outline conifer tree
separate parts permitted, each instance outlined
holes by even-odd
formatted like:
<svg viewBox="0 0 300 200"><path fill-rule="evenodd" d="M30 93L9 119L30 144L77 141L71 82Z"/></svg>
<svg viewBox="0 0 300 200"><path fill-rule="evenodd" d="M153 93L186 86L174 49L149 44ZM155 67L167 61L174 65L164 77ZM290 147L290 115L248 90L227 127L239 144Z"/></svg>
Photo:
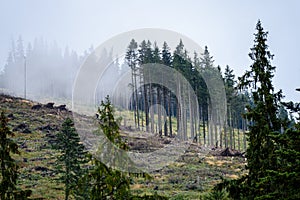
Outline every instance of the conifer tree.
<svg viewBox="0 0 300 200"><path fill-rule="evenodd" d="M267 40L267 32L264 31L260 21L259 20L256 26L257 33L255 35L254 45L249 54L249 56L253 62L250 71L248 71L239 79L241 88L247 87L252 89L254 105L253 107L247 106L248 111L245 116L253 122L248 135L249 139L249 146L247 150L247 154L249 174L248 177L247 184L249 188L249 197L259 196L262 192L257 184L259 180L265 176L267 170L272 169L272 162L271 158L273 154L274 146L269 136L275 132L280 131L280 123L277 117L278 105L281 95L281 91L278 93L274 93L274 88L272 83L272 79L274 75L275 67L270 64L273 56L268 49Z"/></svg>
<svg viewBox="0 0 300 200"><path fill-rule="evenodd" d="M253 96L253 106L248 105L245 117L253 122L249 128L248 139L249 145L247 149L247 167L250 173L237 180L229 181L225 181L218 186L225 186L229 191L231 197L235 199L258 199L262 197L271 199L266 195L272 193L273 187L271 187L277 184L265 178L268 177L268 172L277 168L276 161L277 158L274 154L276 148L272 136L278 135L280 130L280 122L277 117L278 106L281 96L281 91L275 94L272 79L274 75L275 67L270 64L273 56L268 49L267 40L267 34L264 30L259 20L256 26L257 33L254 34L255 38L254 43L249 56L254 63L250 66L250 70L245 72L243 76L239 78L240 83L239 88L251 88Z"/></svg>
<svg viewBox="0 0 300 200"><path fill-rule="evenodd" d="M172 124L171 105L171 95L172 95L171 91L168 91L168 89L164 87L163 90L164 107L166 108L168 117L169 127L169 136L172 136ZM162 51L162 64L167 65L165 66L171 67L172 61L172 57L169 46L168 45L165 41L163 44ZM164 131L166 137L168 134L167 120L165 115L164 122L165 122L164 127ZM173 80L168 80L171 81Z"/></svg>
<svg viewBox="0 0 300 200"><path fill-rule="evenodd" d="M17 143L9 137L13 137L14 133L8 128L8 120L5 115L2 110L0 117L0 168L1 172L0 177L0 200L22 199L26 199L30 196L31 192L30 190L23 191L17 188L17 184L18 172L19 167L16 162L11 156L11 154L20 154Z"/></svg>
<svg viewBox="0 0 300 200"><path fill-rule="evenodd" d="M225 69L224 78L226 94L227 104L227 120L225 126L225 130L227 130L226 127L229 126L229 131L230 145L231 149L233 146L234 134L233 119L233 111L235 107L234 103L235 93L234 85L235 83L235 79L234 81L235 75L233 74L233 70L227 65ZM227 138L227 132L225 132L225 147L229 146L228 145Z"/></svg>
<svg viewBox="0 0 300 200"><path fill-rule="evenodd" d="M96 158L92 156L93 167L88 174L90 187L90 199L94 200L111 199L129 199L130 195L129 184L130 184L130 180L127 174L114 169L111 167L107 166ZM122 141L119 130L119 125L118 121L114 117L114 110L112 105L107 95L105 101L101 101L101 104L98 110L99 116L99 124L101 129L106 137L115 145L120 148L124 150L128 148L126 144ZM112 154L115 152L109 152Z"/></svg>
<svg viewBox="0 0 300 200"><path fill-rule="evenodd" d="M87 154L84 149L84 145L80 142L80 138L74 127L73 121L69 117L62 123L62 130L55 136L57 137L56 142L53 146L54 148L59 150L61 154L57 159L57 171L62 174L61 179L65 186L65 199L67 200L72 195L73 197L80 194L77 193L79 182L82 177L84 173L83 167L81 166L87 162L86 158Z"/></svg>
<svg viewBox="0 0 300 200"><path fill-rule="evenodd" d="M138 47L137 42L133 39L132 39L128 47L125 58L128 65L131 69L131 82L132 92L131 109L134 109L134 113L135 127L136 125L138 129L139 127L139 114L137 90L137 77L138 73L137 62L138 55L137 48Z"/></svg>
<svg viewBox="0 0 300 200"><path fill-rule="evenodd" d="M201 102L202 106L202 123L203 129L204 145L207 142L208 145L214 145L212 141L212 137L211 133L212 133L210 130L211 128L208 123L209 121L209 117L212 116L212 110L210 106L211 105L210 101L210 97L209 92L213 92L212 90L208 91L207 87L202 86ZM208 84L209 82L213 83L214 82L214 78L216 75L216 71L214 67L214 63L213 56L211 56L207 46L205 46L205 49L202 55L202 58L200 58L201 73L206 77L205 82L205 84ZM207 120L207 124L206 126L205 120Z"/></svg>

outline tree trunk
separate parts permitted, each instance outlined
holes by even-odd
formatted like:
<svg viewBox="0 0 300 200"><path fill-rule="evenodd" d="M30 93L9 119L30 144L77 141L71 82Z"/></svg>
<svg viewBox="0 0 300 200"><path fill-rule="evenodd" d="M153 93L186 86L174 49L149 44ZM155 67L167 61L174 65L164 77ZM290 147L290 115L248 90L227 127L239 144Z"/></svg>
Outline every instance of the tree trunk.
<svg viewBox="0 0 300 200"><path fill-rule="evenodd" d="M134 88L135 91L134 91L136 102L135 100L135 105L137 120L137 124L139 130L140 128L140 124L139 117L140 119L139 112L139 104L138 93L137 82L136 78L137 74L135 73L134 79L135 83Z"/></svg>
<svg viewBox="0 0 300 200"><path fill-rule="evenodd" d="M149 91L150 105L150 113L151 123L150 128L151 126L151 132L154 133L154 117L153 102L153 90L151 82L150 85Z"/></svg>
<svg viewBox="0 0 300 200"><path fill-rule="evenodd" d="M143 85L144 89L143 93L144 95L144 106L145 118L146 128L146 132L149 132L149 113L148 100L147 91L147 87L145 83L145 80L144 83L144 87Z"/></svg>
<svg viewBox="0 0 300 200"><path fill-rule="evenodd" d="M168 111L169 119L169 123L170 137L172 137L172 115L171 104L172 106L171 97L172 93L173 92L169 91L168 100Z"/></svg>
<svg viewBox="0 0 300 200"><path fill-rule="evenodd" d="M158 128L159 136L162 136L162 129L161 114L161 93L160 86L157 86L156 91L157 89L157 100L156 102L158 106L157 106L158 122Z"/></svg>
<svg viewBox="0 0 300 200"><path fill-rule="evenodd" d="M167 119L167 112L163 112L164 116L163 115L164 129L164 136L167 136L168 134ZM166 88L163 88L163 108L166 110L164 111L168 110L165 108L167 108L166 95Z"/></svg>

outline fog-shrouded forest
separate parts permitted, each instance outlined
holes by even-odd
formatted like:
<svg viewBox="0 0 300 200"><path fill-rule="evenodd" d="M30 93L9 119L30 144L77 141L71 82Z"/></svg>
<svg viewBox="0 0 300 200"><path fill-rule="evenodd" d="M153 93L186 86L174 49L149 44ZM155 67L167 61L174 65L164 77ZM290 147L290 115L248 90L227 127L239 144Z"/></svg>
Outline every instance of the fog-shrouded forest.
<svg viewBox="0 0 300 200"><path fill-rule="evenodd" d="M258 21L255 28L254 39L248 55L252 63L239 78L230 66L220 66L215 62L208 46L204 47L203 52L197 52L192 49L186 49L184 40L179 40L176 48L169 47L167 38L160 47L156 41L144 40L138 41L134 38L128 38L128 44L125 55L114 57L113 49L104 50L98 58L92 46L82 54L38 38L31 43L24 44L21 35L16 41L12 41L6 64L0 76L0 91L3 96L2 104L7 106L8 114L2 112L0 120L1 154L0 199L23 199L40 198L40 193L26 181L29 175L18 172L17 164L5 164L17 162L10 154L19 154L18 147L19 143L8 138L13 136L12 128L23 138L25 128L28 134L36 134L46 130L45 138L50 138L50 145L39 146L39 151L45 149L54 152L51 162L53 166L46 168L50 173L42 177L59 183L60 198L73 199L220 199L300 199L299 183L300 155L299 102L284 102L284 91L275 91L272 80L277 69L271 64L274 56L269 49L268 32L264 30L262 23ZM190 145L169 167L161 163L162 167L154 170L135 172L117 170L117 165L130 165L134 161L130 156L118 157L113 149L103 145L93 152L85 146L86 141L82 141L75 127L77 121L86 121L98 127L97 131L88 132L89 127L85 127L84 132L90 134L95 141L101 133L112 143L114 147L126 152L149 153L148 161L143 161L151 164L151 153L160 148L179 143ZM54 107L52 102L61 102L70 105L73 99L73 90L80 67L87 64L105 69L99 77L92 105L87 105L97 109L90 115L81 114L72 118L65 105ZM30 129L30 117L20 125L16 121L22 116L26 116L25 105L20 106L20 113L14 106L10 107L10 96L23 97L30 112L44 116L33 120L32 124L45 120L45 116L54 117L47 121L49 127ZM111 159L113 164L104 163L97 155L104 154ZM22 182L17 181L18 173L22 178ZM58 118L61 123L53 125ZM35 100L32 104L25 99ZM229 168L234 171L228 176ZM8 119L14 122L9 124ZM33 170L25 172L30 174Z"/></svg>
<svg viewBox="0 0 300 200"><path fill-rule="evenodd" d="M7 61L1 74L1 88L5 88L8 93L24 97L25 88L26 86L26 97L30 99L37 100L45 98L54 98L71 99L72 93L72 87L77 71L82 63L89 53L94 50L92 46L81 55L67 47L64 48L59 46L56 42L49 42L42 38L37 38L32 42L25 44L23 41L21 36L16 41L12 39L10 51L8 53Z"/></svg>

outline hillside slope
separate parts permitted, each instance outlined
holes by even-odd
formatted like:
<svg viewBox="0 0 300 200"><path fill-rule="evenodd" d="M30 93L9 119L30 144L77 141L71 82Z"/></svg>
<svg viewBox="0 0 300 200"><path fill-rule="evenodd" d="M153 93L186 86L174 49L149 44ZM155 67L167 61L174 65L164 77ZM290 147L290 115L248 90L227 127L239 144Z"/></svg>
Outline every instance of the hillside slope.
<svg viewBox="0 0 300 200"><path fill-rule="evenodd" d="M45 104L41 104L20 98L13 97L5 95L0 95L0 110L4 110L9 119L9 126L16 134L14 138L17 142L21 151L21 155L15 157L21 166L19 180L21 187L33 190L32 198L55 199L64 199L64 194L63 185L56 181L57 175L54 171L54 163L57 152L50 147L55 137L56 133L60 130L62 122L68 117L72 118L72 112L68 110L63 106L55 105L51 103ZM156 171L151 174L152 179L146 180L141 177L133 178L131 187L134 194L149 194L158 193L172 198L183 197L189 199L198 199L200 195L207 192L212 186L220 181L220 177L231 178L236 178L245 173L245 160L241 157L229 157L220 156L222 149L211 149L202 147L197 144L191 143L187 151L179 159L168 166ZM129 134L127 130L123 130L122 134L127 140L132 151L146 152L150 149L154 150L159 148L168 142L168 138L154 137L150 140L138 135L134 138L134 132ZM83 120L93 120L86 116L81 116Z"/></svg>

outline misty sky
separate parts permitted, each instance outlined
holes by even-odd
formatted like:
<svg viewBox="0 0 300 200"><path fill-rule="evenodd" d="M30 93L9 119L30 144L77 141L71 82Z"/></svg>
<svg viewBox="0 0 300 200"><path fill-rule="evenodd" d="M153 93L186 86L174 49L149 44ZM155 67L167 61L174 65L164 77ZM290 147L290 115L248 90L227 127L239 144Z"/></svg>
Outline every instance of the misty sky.
<svg viewBox="0 0 300 200"><path fill-rule="evenodd" d="M264 28L269 31L269 38L268 42L271 51L275 56L272 64L278 67L274 81L277 89L282 88L287 100L300 101L300 93L295 92L295 88L300 87L300 63L299 59L300 55L300 1L295 0L277 1L268 0L242 1L238 0L220 1L210 0L202 1L156 0L148 1L134 0L118 1L112 0L108 1L72 0L25 0L21 1L13 0L11 1L1 1L0 12L0 65L4 66L10 48L12 37L15 41L21 34L25 43L33 41L35 37L42 37L49 42L56 41L59 46L63 48L67 46L80 54L92 45L96 47L111 37L126 31L142 28L158 28L167 29L181 33L192 39L203 47L207 45L215 60L215 64L220 65L223 69L227 64L234 69L237 75L241 75L249 66L251 62L248 56L249 49L253 44L253 36L257 20L261 19Z"/></svg>

